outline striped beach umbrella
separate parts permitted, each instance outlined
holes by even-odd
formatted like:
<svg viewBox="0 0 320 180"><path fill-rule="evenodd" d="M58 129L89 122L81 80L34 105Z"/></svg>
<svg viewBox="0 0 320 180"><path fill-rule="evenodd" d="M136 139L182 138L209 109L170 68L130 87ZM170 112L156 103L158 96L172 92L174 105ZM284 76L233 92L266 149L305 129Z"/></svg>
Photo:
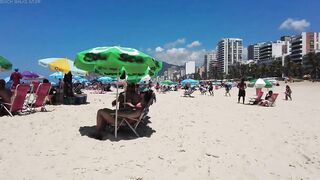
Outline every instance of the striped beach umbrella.
<svg viewBox="0 0 320 180"><path fill-rule="evenodd" d="M272 83L270 81L259 78L260 79L255 79L250 81L250 85L255 87L257 88L261 88L265 87L266 88L270 88L272 87Z"/></svg>
<svg viewBox="0 0 320 180"><path fill-rule="evenodd" d="M39 65L43 67L48 68L53 71L60 71L64 73L68 73L70 70L73 75L86 76L87 74L87 72L83 70L79 69L74 66L74 62L68 59L64 58L47 58L45 59L41 59L38 61Z"/></svg>

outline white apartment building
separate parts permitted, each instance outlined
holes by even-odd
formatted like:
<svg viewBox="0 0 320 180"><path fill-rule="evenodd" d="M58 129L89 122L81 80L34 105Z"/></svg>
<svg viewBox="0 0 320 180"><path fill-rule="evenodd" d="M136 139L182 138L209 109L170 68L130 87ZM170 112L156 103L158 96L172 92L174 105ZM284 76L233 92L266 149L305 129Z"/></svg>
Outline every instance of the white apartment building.
<svg viewBox="0 0 320 180"><path fill-rule="evenodd" d="M302 32L301 34L297 35L291 37L291 54L290 56L292 61L298 63L303 63L303 56L309 53L310 52L316 52L320 50L320 32Z"/></svg>
<svg viewBox="0 0 320 180"><path fill-rule="evenodd" d="M243 45L242 39L236 38L224 38L218 42L218 47L217 58L219 66L218 70L221 72L228 74L228 70L230 65L234 65L234 64L242 61Z"/></svg>
<svg viewBox="0 0 320 180"><path fill-rule="evenodd" d="M195 66L195 61L189 61L185 63L185 74L188 75L194 74L196 69Z"/></svg>
<svg viewBox="0 0 320 180"><path fill-rule="evenodd" d="M212 67L211 67L213 63L213 62L217 60L217 56L216 52L210 52L212 53L208 53L204 55L204 65L203 63L204 69L206 76L205 78L208 78L210 73L210 70L212 70Z"/></svg>
<svg viewBox="0 0 320 180"><path fill-rule="evenodd" d="M277 58L279 58L283 56L283 48L286 44L286 42L278 40L279 41L271 42L267 42L261 45L259 49L259 63L270 63Z"/></svg>
<svg viewBox="0 0 320 180"><path fill-rule="evenodd" d="M264 42L261 43L251 44L248 46L248 60L253 60L257 62L258 60L259 62L260 51L260 47L263 43L264 45Z"/></svg>

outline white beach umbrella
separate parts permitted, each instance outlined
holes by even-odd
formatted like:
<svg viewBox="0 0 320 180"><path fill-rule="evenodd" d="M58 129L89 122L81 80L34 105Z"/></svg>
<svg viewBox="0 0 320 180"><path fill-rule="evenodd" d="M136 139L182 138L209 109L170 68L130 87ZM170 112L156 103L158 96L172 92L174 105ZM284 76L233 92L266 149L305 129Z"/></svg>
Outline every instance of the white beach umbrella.
<svg viewBox="0 0 320 180"><path fill-rule="evenodd" d="M254 86L257 88L261 88L265 87L266 84L264 80L260 78L256 81Z"/></svg>

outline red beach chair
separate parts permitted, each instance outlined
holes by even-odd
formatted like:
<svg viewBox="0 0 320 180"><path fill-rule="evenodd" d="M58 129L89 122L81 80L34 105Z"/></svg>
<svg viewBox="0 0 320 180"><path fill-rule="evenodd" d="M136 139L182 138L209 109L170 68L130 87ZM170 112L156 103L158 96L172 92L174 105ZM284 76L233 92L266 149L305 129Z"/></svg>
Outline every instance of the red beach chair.
<svg viewBox="0 0 320 180"><path fill-rule="evenodd" d="M4 108L8 113L12 118L14 113L22 112L23 109L24 111L24 105L26 97L27 94L30 89L30 86L26 84L19 84L18 86L17 84L14 94L11 99L11 103L5 103L1 104L1 105L0 109Z"/></svg>
<svg viewBox="0 0 320 180"><path fill-rule="evenodd" d="M261 99L264 93L264 92L261 91L257 94L259 95L255 98L250 98L249 100L249 104L253 104L251 105L256 104L257 104L261 101L263 100Z"/></svg>
<svg viewBox="0 0 320 180"><path fill-rule="evenodd" d="M275 105L275 102L279 94L277 93L273 93L271 97L271 100L267 101L269 100L265 100L261 101L262 102L258 104L265 106L270 107Z"/></svg>
<svg viewBox="0 0 320 180"><path fill-rule="evenodd" d="M279 94L280 93L273 93L271 98L272 100L269 104L268 103L269 107L274 106L276 100Z"/></svg>
<svg viewBox="0 0 320 180"><path fill-rule="evenodd" d="M40 84L40 82L36 81L32 81L32 92L35 93L37 91L38 87Z"/></svg>
<svg viewBox="0 0 320 180"><path fill-rule="evenodd" d="M41 83L38 87L35 94L35 100L33 104L31 106L31 110L32 108L34 112L35 110L35 108L41 107L41 111L42 110L46 111L45 107L46 101L46 97L47 97L49 93L51 88L51 84L49 83Z"/></svg>

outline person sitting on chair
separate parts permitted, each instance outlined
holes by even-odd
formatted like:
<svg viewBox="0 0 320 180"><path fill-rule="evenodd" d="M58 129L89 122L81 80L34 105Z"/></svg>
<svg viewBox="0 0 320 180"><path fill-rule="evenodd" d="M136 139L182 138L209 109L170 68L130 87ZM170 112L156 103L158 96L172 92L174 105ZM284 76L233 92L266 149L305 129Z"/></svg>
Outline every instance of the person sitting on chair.
<svg viewBox="0 0 320 180"><path fill-rule="evenodd" d="M127 106L124 107L126 108L119 108L118 113L119 116L124 117L136 118L140 116L143 110L151 99L155 97L153 91L148 89L145 89L145 91L140 93L138 102L128 102L122 104ZM113 110L105 108L106 109L99 109L97 113L97 124L96 128L97 130L93 137L100 140L102 139L102 133L107 125L115 125L115 110Z"/></svg>
<svg viewBox="0 0 320 180"><path fill-rule="evenodd" d="M1 97L0 101L1 105L3 103L11 103L12 92L8 89L5 88L5 84L6 84L5 80L1 79L0 80L0 99ZM0 114L1 116L6 114L7 112L2 108L0 112Z"/></svg>
<svg viewBox="0 0 320 180"><path fill-rule="evenodd" d="M265 97L265 100L262 101L258 104L264 106L269 106L269 104L270 104L272 100L273 92L274 91L270 90Z"/></svg>

